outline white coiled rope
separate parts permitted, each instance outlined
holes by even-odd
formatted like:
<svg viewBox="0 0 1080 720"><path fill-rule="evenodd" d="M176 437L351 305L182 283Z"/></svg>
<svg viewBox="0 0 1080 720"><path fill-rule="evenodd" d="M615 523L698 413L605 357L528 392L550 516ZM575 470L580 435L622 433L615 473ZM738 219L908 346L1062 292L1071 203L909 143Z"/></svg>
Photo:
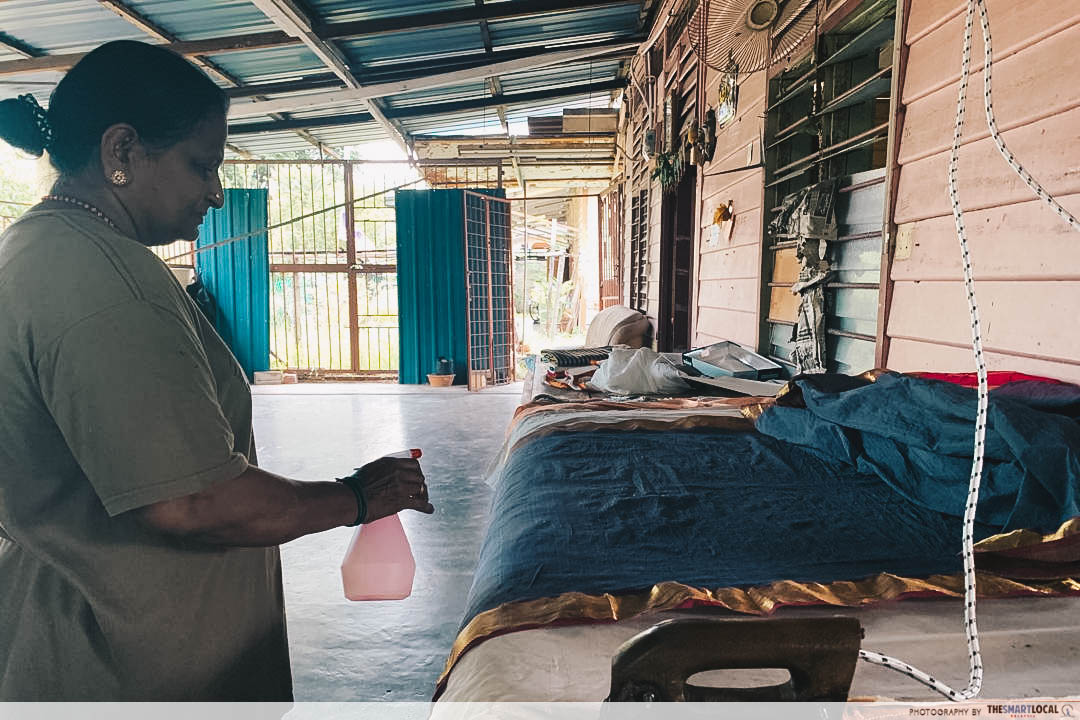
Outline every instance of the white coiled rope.
<svg viewBox="0 0 1080 720"><path fill-rule="evenodd" d="M1000 153L1009 165L1040 199L1044 201L1075 230L1080 231L1080 221L1059 204L1020 164L1006 146L997 128L993 112L991 81L992 55L991 38L985 0L968 0L966 13L961 75L953 142L948 171L949 195L961 250L965 288L970 313L973 349L978 381L978 400L975 427L974 455L963 522L962 550L964 574L964 625L968 644L970 672L968 686L961 690L954 689L925 672L897 659L872 651L860 650L860 659L902 672L954 701L968 700L977 696L982 688L983 672L976 621L976 593L973 542L974 522L983 467L988 398L987 373L983 353L980 321L963 215L957 192L956 179L959 152L963 131L970 62L973 19L978 7L984 43L984 109L989 130Z"/></svg>

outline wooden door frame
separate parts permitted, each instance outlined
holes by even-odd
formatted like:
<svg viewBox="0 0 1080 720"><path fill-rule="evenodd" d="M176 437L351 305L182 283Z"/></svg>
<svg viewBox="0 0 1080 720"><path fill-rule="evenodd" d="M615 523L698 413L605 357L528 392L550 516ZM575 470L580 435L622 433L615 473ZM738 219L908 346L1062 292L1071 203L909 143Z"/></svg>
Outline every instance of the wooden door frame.
<svg viewBox="0 0 1080 720"><path fill-rule="evenodd" d="M685 345L686 349L692 348L694 282L693 249L695 236L694 229L698 176L695 168L688 168L677 184L674 192L665 194L661 206L661 226L659 270L659 301L657 321L657 349L662 352L670 352L680 345ZM691 245L691 254L685 286L681 287L676 281L675 239L680 226L684 226ZM676 294L684 291L687 314L686 337L681 339L674 337Z"/></svg>

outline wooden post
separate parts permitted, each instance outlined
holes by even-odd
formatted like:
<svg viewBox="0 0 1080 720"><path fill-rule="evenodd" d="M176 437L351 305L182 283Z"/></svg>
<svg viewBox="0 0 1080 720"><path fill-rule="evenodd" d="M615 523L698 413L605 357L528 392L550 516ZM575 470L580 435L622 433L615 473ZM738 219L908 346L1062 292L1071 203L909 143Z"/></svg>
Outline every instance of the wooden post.
<svg viewBox="0 0 1080 720"><path fill-rule="evenodd" d="M891 276L891 267L897 229L892 217L896 202L900 172L899 163L899 152L906 111L902 98L908 55L906 33L911 4L911 0L898 0L895 24L893 66L890 107L891 119L887 143L885 199L883 221L882 248L875 348L875 367L881 368L888 367L889 337L887 330L893 287Z"/></svg>

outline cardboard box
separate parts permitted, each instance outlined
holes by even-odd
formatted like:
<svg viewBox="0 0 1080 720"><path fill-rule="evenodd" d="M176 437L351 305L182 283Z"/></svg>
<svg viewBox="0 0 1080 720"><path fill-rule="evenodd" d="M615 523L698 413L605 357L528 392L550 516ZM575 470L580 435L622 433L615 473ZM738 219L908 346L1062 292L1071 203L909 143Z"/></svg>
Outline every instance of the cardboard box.
<svg viewBox="0 0 1080 720"><path fill-rule="evenodd" d="M469 373L469 378L468 387L469 391L479 391L487 386L487 371L483 370L471 370Z"/></svg>

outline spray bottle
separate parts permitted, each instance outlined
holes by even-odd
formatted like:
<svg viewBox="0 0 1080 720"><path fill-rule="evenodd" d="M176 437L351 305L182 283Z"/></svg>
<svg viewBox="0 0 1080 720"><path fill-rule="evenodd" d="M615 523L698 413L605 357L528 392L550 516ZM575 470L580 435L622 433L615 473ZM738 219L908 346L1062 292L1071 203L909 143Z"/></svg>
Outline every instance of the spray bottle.
<svg viewBox="0 0 1080 720"><path fill-rule="evenodd" d="M341 566L345 598L354 601L387 600L404 599L411 594L415 570L415 561L406 535L398 515L394 514L357 527ZM390 458L419 459L423 453L418 449L412 449L384 456Z"/></svg>

